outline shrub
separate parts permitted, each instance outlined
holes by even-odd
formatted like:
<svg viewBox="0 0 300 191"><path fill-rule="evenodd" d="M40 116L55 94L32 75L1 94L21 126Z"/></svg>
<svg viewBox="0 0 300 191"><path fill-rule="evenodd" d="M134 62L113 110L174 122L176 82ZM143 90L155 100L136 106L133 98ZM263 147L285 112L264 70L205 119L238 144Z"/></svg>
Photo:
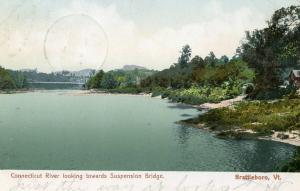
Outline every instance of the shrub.
<svg viewBox="0 0 300 191"><path fill-rule="evenodd" d="M237 127L245 129L251 129L261 134L271 134L271 130L280 131L285 131L289 130L300 129L300 99L284 99L273 102L261 101L244 101L237 104L232 107L220 108L211 110L197 118L197 123L206 123L207 125L212 127L219 126L226 128L235 128Z"/></svg>

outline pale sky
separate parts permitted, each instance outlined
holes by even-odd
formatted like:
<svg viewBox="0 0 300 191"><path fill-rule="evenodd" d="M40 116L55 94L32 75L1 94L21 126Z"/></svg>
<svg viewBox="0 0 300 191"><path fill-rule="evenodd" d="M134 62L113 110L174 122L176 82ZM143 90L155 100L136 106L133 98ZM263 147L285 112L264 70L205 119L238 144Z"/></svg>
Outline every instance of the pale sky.
<svg viewBox="0 0 300 191"><path fill-rule="evenodd" d="M78 70L86 68L101 69L107 70L120 68L124 65L133 64L159 70L167 68L178 59L180 48L187 43L192 47L193 55L199 55L204 57L212 50L218 57L225 54L232 57L245 35L244 31L265 27L267 21L275 10L285 6L300 4L300 0L176 0L25 0L0 0L0 66L12 69L36 68L40 71L47 72L62 70Z"/></svg>

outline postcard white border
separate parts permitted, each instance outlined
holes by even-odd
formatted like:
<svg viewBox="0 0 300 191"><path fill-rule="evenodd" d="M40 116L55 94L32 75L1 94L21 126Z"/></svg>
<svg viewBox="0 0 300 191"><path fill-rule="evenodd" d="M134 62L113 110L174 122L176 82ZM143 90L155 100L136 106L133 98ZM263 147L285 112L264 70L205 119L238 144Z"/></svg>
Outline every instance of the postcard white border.
<svg viewBox="0 0 300 191"><path fill-rule="evenodd" d="M0 170L0 190L3 191L299 191L300 185L300 173L270 173L238 172L177 172L155 171L53 171L49 170L39 171L7 170ZM112 179L111 174L117 175ZM87 177L87 175L94 175L94 177ZM147 173L150 177L145 177Z"/></svg>

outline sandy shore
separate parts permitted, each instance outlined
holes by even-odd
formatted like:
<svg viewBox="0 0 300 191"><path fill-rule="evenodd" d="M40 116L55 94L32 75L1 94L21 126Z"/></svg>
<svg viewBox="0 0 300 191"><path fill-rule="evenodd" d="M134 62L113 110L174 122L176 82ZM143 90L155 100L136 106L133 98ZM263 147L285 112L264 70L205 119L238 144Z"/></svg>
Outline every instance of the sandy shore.
<svg viewBox="0 0 300 191"><path fill-rule="evenodd" d="M0 90L0 94L11 94L24 93L33 92L36 90L30 89L20 89L16 90Z"/></svg>
<svg viewBox="0 0 300 191"><path fill-rule="evenodd" d="M271 136L263 137L259 137L259 139L275 141L290 144L296 146L300 146L300 131L298 130L293 130L295 131L285 132L277 132L275 131ZM282 137L284 136L287 138L279 138Z"/></svg>
<svg viewBox="0 0 300 191"><path fill-rule="evenodd" d="M204 109L207 110L219 108L226 107L228 107L234 104L234 103L242 101L245 97L246 96L242 95L232 99L224 100L219 103L206 103L196 106L197 107L200 109Z"/></svg>

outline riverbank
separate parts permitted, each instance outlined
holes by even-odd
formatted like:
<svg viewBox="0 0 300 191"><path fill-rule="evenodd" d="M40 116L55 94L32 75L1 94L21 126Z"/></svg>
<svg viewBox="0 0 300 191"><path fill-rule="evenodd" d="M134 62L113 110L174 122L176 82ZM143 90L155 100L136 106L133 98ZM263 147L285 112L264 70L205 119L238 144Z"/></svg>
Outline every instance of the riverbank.
<svg viewBox="0 0 300 191"><path fill-rule="evenodd" d="M90 90L78 90L70 92L63 93L64 95L77 96L88 96L86 95L90 96L103 95L121 95L138 96L144 96L151 97L151 94L145 93L139 93L135 94L131 93L114 93L103 90L97 90L94 89Z"/></svg>
<svg viewBox="0 0 300 191"><path fill-rule="evenodd" d="M224 100L218 103L206 103L198 105L196 107L202 110L208 110L220 108L232 106L235 103L242 101L246 96L242 95L238 96L236 98Z"/></svg>
<svg viewBox="0 0 300 191"><path fill-rule="evenodd" d="M300 99L283 99L270 102L264 101L243 101L244 97L240 96L234 99L226 100L219 103L207 103L196 106L201 109L207 112L199 115L198 117L181 121L180 123L186 125L190 125L197 128L204 128L216 132L217 136L224 138L233 138L237 139L248 138L254 138L275 141L290 144L296 146L300 146L300 117Z"/></svg>
<svg viewBox="0 0 300 191"><path fill-rule="evenodd" d="M33 89L11 89L7 90L0 90L0 94L9 94L24 93L36 91Z"/></svg>
<svg viewBox="0 0 300 191"><path fill-rule="evenodd" d="M270 136L262 136L258 137L259 139L266 140L275 141L284 143L289 144L300 147L300 132L299 130L296 130L292 131L288 131L284 132L274 131L272 135Z"/></svg>

